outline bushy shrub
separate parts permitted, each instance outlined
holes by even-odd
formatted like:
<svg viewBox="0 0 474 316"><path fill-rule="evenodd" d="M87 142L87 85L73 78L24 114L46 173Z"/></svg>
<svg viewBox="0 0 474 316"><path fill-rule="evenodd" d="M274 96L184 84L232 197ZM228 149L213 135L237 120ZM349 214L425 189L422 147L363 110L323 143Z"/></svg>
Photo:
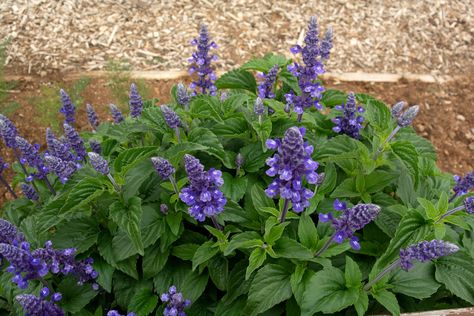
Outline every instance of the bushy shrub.
<svg viewBox="0 0 474 316"><path fill-rule="evenodd" d="M455 180L437 168L434 147L409 127L420 109L399 103L389 109L383 102L368 95L325 89L319 79L332 46L332 29L320 39L315 18L311 18L304 44L293 47L297 62L272 54L253 60L217 79L211 64L214 58L208 51L217 47L202 26L190 69L194 77L190 92L182 83L173 88L171 103L159 107L152 101L143 101L133 85L130 94L130 116L125 116L112 106L113 122L99 122L91 105L86 108L93 132L78 134L74 128L75 106L62 91L65 137L59 137L48 131L45 152L19 137L13 123L2 115L0 127L2 138L20 160L12 166L25 194L3 207L4 229L0 233L0 253L2 260L0 308L11 313L23 313L20 305L32 315L61 314L57 309L76 315L119 315L127 311L142 315L309 315L325 313L357 314L424 310L474 304L474 271L473 198L466 194L474 187L473 173ZM66 264L51 253L68 258ZM258 83L253 72L260 72Z"/></svg>

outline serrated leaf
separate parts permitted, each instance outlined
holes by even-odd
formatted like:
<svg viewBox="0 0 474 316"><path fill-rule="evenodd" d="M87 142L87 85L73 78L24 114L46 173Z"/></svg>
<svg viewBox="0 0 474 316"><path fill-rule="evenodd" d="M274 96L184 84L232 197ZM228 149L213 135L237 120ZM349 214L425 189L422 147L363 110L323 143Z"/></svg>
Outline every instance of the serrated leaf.
<svg viewBox="0 0 474 316"><path fill-rule="evenodd" d="M131 299L130 303L128 307L129 310L134 312L138 316L145 316L150 314L155 308L158 304L158 297L153 293L152 289L148 288L141 288L136 292Z"/></svg>
<svg viewBox="0 0 474 316"><path fill-rule="evenodd" d="M409 171L415 184L418 182L418 176L419 172L418 167L418 153L414 145L408 141L397 141L390 144L391 149L394 155L399 158Z"/></svg>
<svg viewBox="0 0 474 316"><path fill-rule="evenodd" d="M222 175L224 182L221 189L225 196L230 198L234 201L238 202L244 195L247 189L248 177L234 177L228 173L224 172Z"/></svg>
<svg viewBox="0 0 474 316"><path fill-rule="evenodd" d="M251 73L247 71L243 70L233 70L222 75L215 83L215 84L218 89L243 89L248 90L255 93L257 85L255 79Z"/></svg>
<svg viewBox="0 0 474 316"><path fill-rule="evenodd" d="M310 250L315 251L317 247L319 238L317 230L315 225L311 217L305 213L300 216L298 227L298 236L301 243Z"/></svg>
<svg viewBox="0 0 474 316"><path fill-rule="evenodd" d="M474 272L473 268L474 259L467 253L463 251L459 251L458 253L443 257L440 258L435 261L436 271L435 275L437 281L445 285L447 289L457 296L474 305Z"/></svg>
<svg viewBox="0 0 474 316"><path fill-rule="evenodd" d="M349 289L345 286L346 282L344 275L338 268L328 267L312 276L306 287L301 304L302 315L312 315L317 312L330 313L334 313L354 304L358 298L359 289Z"/></svg>
<svg viewBox="0 0 474 316"><path fill-rule="evenodd" d="M195 253L192 260L192 269L193 271L201 264L206 262L216 255L219 251L219 247L213 247L215 243L214 241L207 241L198 248Z"/></svg>
<svg viewBox="0 0 474 316"><path fill-rule="evenodd" d="M247 231L242 233L235 235L230 241L225 251L224 250L224 255L228 255L232 252L237 249L245 249L258 247L263 245L263 240L262 242L261 237L257 232L251 231Z"/></svg>
<svg viewBox="0 0 474 316"><path fill-rule="evenodd" d="M172 255L179 258L183 260L187 260L191 261L196 251L200 246L199 244L189 243L185 244L179 245L178 246L174 246L172 249Z"/></svg>
<svg viewBox="0 0 474 316"><path fill-rule="evenodd" d="M325 106L328 107L333 107L337 105L340 105L345 103L347 98L347 94L344 92L339 90L333 89L328 89L322 93L322 97L320 102Z"/></svg>
<svg viewBox="0 0 474 316"><path fill-rule="evenodd" d="M124 204L120 202L116 202L111 205L109 210L109 214L113 221L116 222L123 231L126 232L136 249L139 254L142 255L144 254L144 246L141 233L140 226L142 214L141 199L138 197L133 197L128 200L128 205L124 205Z"/></svg>
<svg viewBox="0 0 474 316"><path fill-rule="evenodd" d="M159 274L166 264L168 259L169 253L168 249L162 252L158 243L146 249L145 250L145 254L142 261L143 277L146 279L152 278Z"/></svg>
<svg viewBox="0 0 474 316"><path fill-rule="evenodd" d="M97 221L94 218L86 217L63 223L57 227L56 232L52 239L54 245L60 249L71 248L76 248L78 254L84 252L94 245L96 244L100 231Z"/></svg>
<svg viewBox="0 0 474 316"><path fill-rule="evenodd" d="M192 129L188 136L188 141L205 146L206 148L205 152L216 157L220 159L224 165L228 168L234 168L234 162L230 160L222 144L219 140L217 136L210 130L205 128L198 127Z"/></svg>
<svg viewBox="0 0 474 316"><path fill-rule="evenodd" d="M244 312L248 315L253 316L263 312L269 309L277 304L290 298L292 294L290 282L290 273L282 266L275 264L269 264L257 272L249 291L247 305Z"/></svg>
<svg viewBox="0 0 474 316"><path fill-rule="evenodd" d="M115 172L120 173L118 172L124 173L128 170L132 168L137 164L143 160L151 156L156 153L157 148L154 146L150 146L146 147L138 147L127 149L121 152L114 161L114 168Z"/></svg>
<svg viewBox="0 0 474 316"><path fill-rule="evenodd" d="M190 106L190 112L194 117L198 118L207 119L211 119L218 123L223 123L223 115L220 107L220 103L216 97L207 95L200 95L191 99Z"/></svg>
<svg viewBox="0 0 474 316"><path fill-rule="evenodd" d="M275 253L278 257L292 259L305 260L313 258L314 254L313 252L293 239L286 237L282 237L276 241L272 248Z"/></svg>
<svg viewBox="0 0 474 316"><path fill-rule="evenodd" d="M426 214L429 219L433 219L438 217L439 213L431 201L427 200L423 198L419 197L417 200L423 208L424 209Z"/></svg>
<svg viewBox="0 0 474 316"><path fill-rule="evenodd" d="M361 288L362 276L362 274L356 262L348 256L346 256L345 275L346 287L349 288Z"/></svg>
<svg viewBox="0 0 474 316"><path fill-rule="evenodd" d="M74 313L79 311L87 305L99 292L93 290L90 286L77 286L77 279L69 277L62 280L59 284L57 290L59 292L62 294L62 300L60 301L60 305L63 310L69 312Z"/></svg>
<svg viewBox="0 0 474 316"><path fill-rule="evenodd" d="M266 252L262 247L258 247L252 251L249 257L249 264L246 270L245 279L247 280L255 270L259 268L263 264L266 259Z"/></svg>
<svg viewBox="0 0 474 316"><path fill-rule="evenodd" d="M391 277L388 282L391 286L391 290L396 293L400 293L409 296L419 299L427 298L436 292L440 285L434 278L434 271L435 273L434 265L430 262L425 263L415 263L414 267L407 272L399 268Z"/></svg>
<svg viewBox="0 0 474 316"><path fill-rule="evenodd" d="M73 187L61 209L62 216L67 216L64 214L70 213L79 208L85 205L100 196L105 190L105 185L101 180L96 178L86 177L80 181Z"/></svg>
<svg viewBox="0 0 474 316"><path fill-rule="evenodd" d="M372 296L382 305L393 315L400 315L400 308L397 301L396 296L392 293L386 290L385 290L380 291L375 293L372 293Z"/></svg>
<svg viewBox="0 0 474 316"><path fill-rule="evenodd" d="M209 275L211 279L217 288L222 291L226 291L227 282L228 276L228 260L221 256L216 256L209 261L208 267Z"/></svg>
<svg viewBox="0 0 474 316"><path fill-rule="evenodd" d="M99 258L94 258L94 261L93 266L95 271L97 271L98 275L97 279L97 283L108 292L111 293L112 289L112 277L115 270L115 268L109 264L104 260L102 258L98 257Z"/></svg>

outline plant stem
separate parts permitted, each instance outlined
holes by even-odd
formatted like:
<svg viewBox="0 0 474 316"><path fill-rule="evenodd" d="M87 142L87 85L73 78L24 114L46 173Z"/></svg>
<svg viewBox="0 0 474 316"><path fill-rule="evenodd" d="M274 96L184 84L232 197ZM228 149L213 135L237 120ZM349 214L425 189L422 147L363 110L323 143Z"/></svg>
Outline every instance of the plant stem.
<svg viewBox="0 0 474 316"><path fill-rule="evenodd" d="M178 143L179 143L183 142L181 140L180 134L179 127L177 127L176 126L175 131L178 141Z"/></svg>
<svg viewBox="0 0 474 316"><path fill-rule="evenodd" d="M223 231L223 227L218 223L216 217L214 216L212 216L210 217L213 223L213 224L216 228L217 229L221 231Z"/></svg>
<svg viewBox="0 0 474 316"><path fill-rule="evenodd" d="M317 194L318 188L320 186L316 185L314 191L313 196L315 196Z"/></svg>
<svg viewBox="0 0 474 316"><path fill-rule="evenodd" d="M336 235L336 233L334 233L330 238L323 246L320 250L317 250L319 251L315 253L315 257L317 257L321 255L324 251L328 249L334 239Z"/></svg>
<svg viewBox="0 0 474 316"><path fill-rule="evenodd" d="M459 211L464 209L466 207L463 205L461 205L457 207L453 209L452 209L441 216L435 223L435 224L438 223L445 218Z"/></svg>
<svg viewBox="0 0 474 316"><path fill-rule="evenodd" d="M457 196L457 195L455 192L450 198L448 201L449 203L453 201Z"/></svg>
<svg viewBox="0 0 474 316"><path fill-rule="evenodd" d="M259 126L260 125L262 125L262 115L258 115Z"/></svg>
<svg viewBox="0 0 474 316"><path fill-rule="evenodd" d="M121 190L120 186L118 185L112 175L110 174L111 173L107 174L107 176L113 185L115 190L118 194Z"/></svg>
<svg viewBox="0 0 474 316"><path fill-rule="evenodd" d="M298 114L297 121L300 122L301 122L302 119L302 115L304 114Z"/></svg>
<svg viewBox="0 0 474 316"><path fill-rule="evenodd" d="M280 223L283 223L285 220L288 209L289 204L289 200L287 199L285 199L285 200L282 212L281 214Z"/></svg>
<svg viewBox="0 0 474 316"><path fill-rule="evenodd" d="M6 188L12 195L15 199L18 198L18 197L6 180L0 175L0 180Z"/></svg>
<svg viewBox="0 0 474 316"><path fill-rule="evenodd" d="M398 267L400 264L400 259L398 259L388 266L383 270L371 281L366 284L363 289L365 290L363 291L368 291L371 287L381 279L387 274Z"/></svg>
<svg viewBox="0 0 474 316"><path fill-rule="evenodd" d="M173 187L175 193L179 195L179 190L175 180L173 176L174 175L170 175L169 179Z"/></svg>
<svg viewBox="0 0 474 316"><path fill-rule="evenodd" d="M46 185L52 194L52 195L56 195L56 192L51 184L47 178L46 176L44 179Z"/></svg>
<svg viewBox="0 0 474 316"><path fill-rule="evenodd" d="M25 174L26 177L28 174L28 172L25 167L21 161L21 158L16 148L13 148L13 150L14 154L18 161L21 167Z"/></svg>
<svg viewBox="0 0 474 316"><path fill-rule="evenodd" d="M384 146L389 142L391 141L391 140L395 135L401 128L398 124L388 137L378 148L375 154L374 155L373 160L376 160L378 157L383 151Z"/></svg>

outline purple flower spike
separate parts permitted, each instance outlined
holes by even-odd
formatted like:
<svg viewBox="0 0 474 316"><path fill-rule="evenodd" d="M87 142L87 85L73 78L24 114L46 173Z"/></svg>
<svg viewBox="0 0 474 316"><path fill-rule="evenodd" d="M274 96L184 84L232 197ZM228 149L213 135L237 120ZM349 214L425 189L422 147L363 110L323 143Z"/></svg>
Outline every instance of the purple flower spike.
<svg viewBox="0 0 474 316"><path fill-rule="evenodd" d="M262 99L266 98L271 99L275 98L275 95L273 91L279 69L279 65L274 65L268 72L265 76L265 74L261 74L261 78L263 79L259 85L258 88L258 96Z"/></svg>
<svg viewBox="0 0 474 316"><path fill-rule="evenodd" d="M430 241L423 241L417 244L411 245L409 247L400 250L400 264L402 269L406 271L410 270L413 266L413 261L417 261L424 262L432 260L440 257L449 255L458 251L459 247L457 245L441 240L432 240Z"/></svg>
<svg viewBox="0 0 474 316"><path fill-rule="evenodd" d="M130 115L132 118L136 118L140 116L143 110L143 102L135 84L133 83L132 82L130 89L130 96L129 94L130 99L129 103L130 109Z"/></svg>
<svg viewBox="0 0 474 316"><path fill-rule="evenodd" d="M324 222L332 221L331 222L336 231L333 240L341 244L345 239L350 239L350 244L353 249L359 250L360 246L358 238L354 235L355 231L359 230L375 219L379 213L381 209L378 205L372 204L358 204L348 209L345 203L336 199L334 203L334 207L336 210L343 211L343 214L337 218L333 218L332 213L320 215L320 220Z"/></svg>
<svg viewBox="0 0 474 316"><path fill-rule="evenodd" d="M211 61L216 60L218 56L214 55L209 55L209 50L217 48L215 42L211 41L206 26L202 24L199 32L199 36L190 43L197 46L197 51L193 53L191 58L189 60L192 64L189 69L189 73L196 73L199 78L191 83L190 87L193 91L191 95L204 94L216 95L217 88L215 87L214 82L217 79L215 74L211 67Z"/></svg>
<svg viewBox="0 0 474 316"><path fill-rule="evenodd" d="M75 116L76 108L74 104L72 102L68 94L62 89L60 91L60 100L62 104L62 106L59 112L65 115L65 119L64 123L71 124L75 123Z"/></svg>
<svg viewBox="0 0 474 316"><path fill-rule="evenodd" d="M318 180L318 175L315 171L318 167L318 163L311 159L311 154L314 148L303 140L303 136L300 129L296 127L292 127L286 131L283 139L278 141L272 140L270 143L267 139L267 147L271 149L277 149L277 153L266 160L266 164L271 168L265 173L271 177L275 177L274 181L269 185L265 192L270 198L275 198L279 197L291 201L293 211L299 213L310 205L309 200L314 194L312 191L304 187L303 183L304 177L309 184L315 184Z"/></svg>
<svg viewBox="0 0 474 316"><path fill-rule="evenodd" d="M175 173L175 169L168 160L165 159L161 157L152 157L151 160L155 169L159 176L163 179L167 179Z"/></svg>
<svg viewBox="0 0 474 316"><path fill-rule="evenodd" d="M171 108L166 105L163 105L160 107L164 117L166 123L169 127L174 129L182 125L181 119L180 118Z"/></svg>
<svg viewBox="0 0 474 316"><path fill-rule="evenodd" d="M66 137L71 147L76 153L78 160L83 160L86 156L86 149L84 143L82 139L78 133L71 125L67 124L63 124L64 129Z"/></svg>
<svg viewBox="0 0 474 316"><path fill-rule="evenodd" d="M474 171L470 172L470 173L466 174L464 178L457 176L455 178L456 183L453 189L455 196L461 196L468 193L470 190L474 189Z"/></svg>
<svg viewBox="0 0 474 316"><path fill-rule="evenodd" d="M468 214L474 214L474 196L470 196L465 199L463 203L465 209Z"/></svg>
<svg viewBox="0 0 474 316"><path fill-rule="evenodd" d="M97 140L91 139L90 138L89 143L90 147L92 151L98 154L101 154L102 149L100 144Z"/></svg>
<svg viewBox="0 0 474 316"><path fill-rule="evenodd" d="M124 117L122 113L115 104L110 104L109 106L112 117L115 124L118 124L124 121Z"/></svg>
<svg viewBox="0 0 474 316"><path fill-rule="evenodd" d="M400 127L405 127L411 124L417 115L419 111L419 107L418 105L414 105L414 106L409 107L406 111L399 116L397 122Z"/></svg>
<svg viewBox="0 0 474 316"><path fill-rule="evenodd" d="M212 217L222 212L227 201L223 194L219 188L224 184L221 171L211 168L206 172L203 166L198 159L188 154L184 156L185 168L190 184L180 192L179 196L182 201L189 206L188 210L191 216L200 222L204 221L206 217Z"/></svg>
<svg viewBox="0 0 474 316"><path fill-rule="evenodd" d="M37 172L35 172L34 176L39 179L45 179L48 171L39 153L37 148L29 143L28 141L21 137L17 136L15 139L17 146L20 151L22 155L22 159L20 160L24 163L27 162L31 167L36 168Z"/></svg>
<svg viewBox="0 0 474 316"><path fill-rule="evenodd" d="M399 118L402 113L403 110L406 104L404 101L400 101L398 102L392 106L391 110L391 114L392 118L397 119Z"/></svg>
<svg viewBox="0 0 474 316"><path fill-rule="evenodd" d="M9 222L5 220L0 218L0 243L11 244L20 242L24 240L24 239L23 235L19 232L15 226Z"/></svg>
<svg viewBox="0 0 474 316"><path fill-rule="evenodd" d="M75 161L77 160L75 155L71 152L69 144L65 142L63 142L57 139L53 139L50 141L49 154L55 156L56 156L63 160L64 161Z"/></svg>
<svg viewBox="0 0 474 316"><path fill-rule="evenodd" d="M95 131L99 125L99 121L97 116L93 108L90 104L87 104L86 107L87 117L90 124L93 130Z"/></svg>
<svg viewBox="0 0 474 316"><path fill-rule="evenodd" d="M160 207L160 212L165 215L167 214L169 209L167 205L165 204L161 204Z"/></svg>
<svg viewBox="0 0 474 316"><path fill-rule="evenodd" d="M100 173L104 175L106 175L110 173L110 169L107 161L102 157L98 154L94 152L90 152L88 153L89 161L90 163L95 170Z"/></svg>
<svg viewBox="0 0 474 316"><path fill-rule="evenodd" d="M30 200L32 201L36 201L40 198L39 197L36 191L32 186L25 183L22 183L21 185L21 189L26 197Z"/></svg>
<svg viewBox="0 0 474 316"><path fill-rule="evenodd" d="M356 99L354 93L350 92L348 96L346 103L336 109L344 111L342 116L338 116L331 120L337 125L332 129L338 133L345 134L353 138L357 139L361 138L359 133L362 128L362 123L364 120L364 118L358 114L364 112L364 109L360 106L356 106Z"/></svg>
<svg viewBox="0 0 474 316"><path fill-rule="evenodd" d="M261 116L263 115L265 111L265 107L261 98L259 97L257 97L255 101L254 108L254 112L257 116Z"/></svg>
<svg viewBox="0 0 474 316"><path fill-rule="evenodd" d="M77 165L75 162L71 161L64 161L61 159L57 157L50 155L46 155L45 158L46 163L50 170L51 170L56 173L62 184L63 183L64 183L68 181L68 180L77 169Z"/></svg>
<svg viewBox="0 0 474 316"><path fill-rule="evenodd" d="M22 307L26 314L32 316L42 316L46 315L51 316L63 316L64 312L55 304L30 294L23 294L15 296L15 298Z"/></svg>
<svg viewBox="0 0 474 316"><path fill-rule="evenodd" d="M19 135L16 128L14 124L5 116L1 114L0 115L0 135L2 138L6 146L10 148L15 148L17 147L15 138Z"/></svg>
<svg viewBox="0 0 474 316"><path fill-rule="evenodd" d="M288 69L294 76L298 78L298 84L301 90L301 95L297 95L292 91L285 95L286 101L289 106L293 108L298 115L298 121L301 121L302 115L305 109L313 107L317 109L323 109L319 102L321 98L324 88L317 79L319 75L324 73L323 61L329 58L329 53L332 46L332 29L328 30L321 44L319 44L319 32L316 17L311 17L304 41L305 45L302 47L298 45L292 47L291 52L295 54L301 54L303 61L303 65L296 63L288 65Z"/></svg>
<svg viewBox="0 0 474 316"><path fill-rule="evenodd" d="M107 314L107 316L124 316L117 311L115 310L110 310ZM127 316L135 316L137 315L133 312L130 312L125 315Z"/></svg>
<svg viewBox="0 0 474 316"><path fill-rule="evenodd" d="M186 109L190 108L189 107L190 97L188 92L186 88L183 83L179 83L177 86L176 96L177 100L178 103Z"/></svg>
<svg viewBox="0 0 474 316"><path fill-rule="evenodd" d="M163 293L160 297L161 301L167 304L163 312L163 316L186 316L186 313L184 311L185 308L191 305L191 301L184 298L181 292L177 292L176 286L171 286L167 293Z"/></svg>

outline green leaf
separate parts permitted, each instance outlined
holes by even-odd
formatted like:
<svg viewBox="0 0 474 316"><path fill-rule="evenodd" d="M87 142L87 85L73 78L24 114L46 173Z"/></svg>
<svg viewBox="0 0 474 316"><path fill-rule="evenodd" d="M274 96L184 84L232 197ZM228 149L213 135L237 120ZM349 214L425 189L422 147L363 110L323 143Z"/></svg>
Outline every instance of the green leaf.
<svg viewBox="0 0 474 316"><path fill-rule="evenodd" d="M474 304L474 274L473 265L474 259L467 253L463 251L458 251L460 252L440 258L435 261L436 271L435 275L437 281L445 285L447 289L455 295L472 304Z"/></svg>
<svg viewBox="0 0 474 316"><path fill-rule="evenodd" d="M280 68L287 65L289 62L285 56L269 54L261 58L254 58L250 60L240 67L240 69L245 70L255 70L267 73L274 65L278 65Z"/></svg>
<svg viewBox="0 0 474 316"><path fill-rule="evenodd" d="M396 174L384 171L378 171L378 170L373 172L369 175L365 176L365 192L370 193L374 193L380 191L384 188L389 185L396 179L398 175Z"/></svg>
<svg viewBox="0 0 474 316"><path fill-rule="evenodd" d="M445 191L443 191L440 196L436 207L440 215L446 213L448 210L449 205L448 196Z"/></svg>
<svg viewBox="0 0 474 316"><path fill-rule="evenodd" d="M414 145L408 141L397 141L390 144L391 149L394 155L399 158L409 171L415 184L417 183L418 179L419 170L418 169L418 154L416 149Z"/></svg>
<svg viewBox="0 0 474 316"><path fill-rule="evenodd" d="M224 172L222 175L224 182L221 189L225 196L229 197L233 200L237 202L244 196L247 189L248 177L233 177L228 173Z"/></svg>
<svg viewBox="0 0 474 316"><path fill-rule="evenodd" d="M345 277L346 283L346 287L349 288L361 288L362 284L362 274L356 262L348 256L346 256Z"/></svg>
<svg viewBox="0 0 474 316"><path fill-rule="evenodd" d="M222 291L226 291L226 288L228 280L228 260L221 256L216 256L209 261L208 267L209 275L211 279L218 289Z"/></svg>
<svg viewBox="0 0 474 316"><path fill-rule="evenodd" d="M128 170L132 168L137 164L143 160L151 156L156 153L157 147L153 146L146 147L138 147L127 149L121 152L117 157L114 162L114 170L118 173L120 172L124 173Z"/></svg>
<svg viewBox="0 0 474 316"><path fill-rule="evenodd" d="M234 251L234 250L239 249L245 249L259 247L263 245L262 237L256 232L252 231L247 231L242 233L241 233L234 236L229 243L225 251L224 252L225 257Z"/></svg>
<svg viewBox="0 0 474 316"><path fill-rule="evenodd" d="M113 252L112 243L112 238L108 232L103 231L100 235L98 241L98 249L100 254L105 260L108 263L115 268L121 271L134 278L134 279L138 279L138 273L136 267L136 257L130 257L125 260L121 261L116 261L117 257Z"/></svg>
<svg viewBox="0 0 474 316"><path fill-rule="evenodd" d="M387 122L390 122L391 117L390 112L387 106L383 102L372 97L364 94L356 94L357 99L362 103L366 105L364 107L366 111L365 117L366 116L370 124L376 128L374 129L381 131L387 128Z"/></svg>
<svg viewBox="0 0 474 316"><path fill-rule="evenodd" d="M62 299L60 303L61 308L65 311L73 313L78 312L88 304L99 292L93 290L90 286L77 286L77 279L69 277L62 280L58 285L57 292L60 292L62 295Z"/></svg>
<svg viewBox="0 0 474 316"><path fill-rule="evenodd" d="M310 250L315 251L317 248L319 238L317 230L313 221L311 217L304 212L300 217L298 227L298 236L301 243Z"/></svg>
<svg viewBox="0 0 474 316"><path fill-rule="evenodd" d="M198 127L192 129L188 136L188 141L194 143L202 145L206 147L205 152L220 159L224 165L228 168L234 168L234 162L230 160L222 144L218 138L211 130L202 127Z"/></svg>
<svg viewBox="0 0 474 316"><path fill-rule="evenodd" d="M266 220L265 228L264 241L268 243L269 245L273 245L282 235L285 228L289 223L290 222L286 222L279 224L280 223L275 223L276 219L272 217L271 217Z"/></svg>
<svg viewBox="0 0 474 316"><path fill-rule="evenodd" d="M202 295L208 283L209 275L206 273L199 274L195 271L191 272L191 270L185 277L182 284L178 285L184 297L188 299L192 302L196 302L198 298Z"/></svg>
<svg viewBox="0 0 474 316"><path fill-rule="evenodd" d="M363 316L365 315L368 308L369 302L368 296L366 292L362 289L361 289L359 293L359 295L358 299L354 304L355 309L356 309L358 316Z"/></svg>
<svg viewBox="0 0 474 316"><path fill-rule="evenodd" d="M312 315L317 312L330 313L334 313L356 303L358 297L359 289L348 289L346 286L346 281L343 273L338 268L328 267L312 276L306 287L301 305L302 315Z"/></svg>
<svg viewBox="0 0 474 316"><path fill-rule="evenodd" d="M434 219L438 217L440 215L438 211L435 207L432 202L423 198L419 197L417 200L423 208L424 209L426 214L429 219Z"/></svg>
<svg viewBox="0 0 474 316"><path fill-rule="evenodd" d="M239 204L231 200L229 200L225 206L223 211L218 217L226 222L230 222L237 223L241 224L242 226L250 228L254 230L260 230L260 223L258 217L258 213L253 208L245 210L241 208Z"/></svg>
<svg viewBox="0 0 474 316"><path fill-rule="evenodd" d="M193 258L197 250L200 246L199 244L189 243L185 244L179 245L178 246L174 246L172 249L172 255L179 258L183 260L187 260L191 261Z"/></svg>
<svg viewBox="0 0 474 316"><path fill-rule="evenodd" d="M257 85L255 79L251 73L247 71L243 70L235 70L228 72L221 76L215 83L216 87L219 89L243 89L248 90L255 93Z"/></svg>
<svg viewBox="0 0 474 316"><path fill-rule="evenodd" d="M150 247L145 250L145 254L142 261L143 277L146 279L152 278L159 274L166 264L168 259L169 253L168 249L162 252L158 243Z"/></svg>
<svg viewBox="0 0 474 316"><path fill-rule="evenodd" d="M127 235L131 240L134 246L140 255L144 255L144 247L141 234L140 225L142 214L141 199L138 197L133 197L128 200L128 205L125 205L118 201L113 203L110 207L110 212L109 214L113 221L117 223L122 230L127 233Z"/></svg>
<svg viewBox="0 0 474 316"><path fill-rule="evenodd" d="M331 194L330 196L333 198L344 197L346 198L351 197L355 197L360 196L360 193L357 191L355 182L354 178L347 178L338 186L336 188Z"/></svg>
<svg viewBox="0 0 474 316"><path fill-rule="evenodd" d="M148 288L142 288L136 292L131 299L130 303L128 307L129 310L134 312L138 316L145 316L150 314L154 310L158 303L158 297L153 293L152 289Z"/></svg>
<svg viewBox="0 0 474 316"><path fill-rule="evenodd" d="M426 263L416 263L412 269L408 272L401 269L398 269L391 277L388 282L391 286L391 290L396 293L400 293L409 296L419 299L427 298L436 292L440 285L434 278L434 271L435 273L434 265L430 262Z"/></svg>
<svg viewBox="0 0 474 316"><path fill-rule="evenodd" d="M234 117L225 120L221 123L215 124L212 128L212 132L216 135L220 137L239 138L237 137L248 138L248 127L247 123L245 119L240 117Z"/></svg>
<svg viewBox="0 0 474 316"><path fill-rule="evenodd" d="M393 315L400 315L400 308L397 301L396 296L392 293L386 290L385 290L380 291L375 293L372 293L372 296L382 305Z"/></svg>
<svg viewBox="0 0 474 316"><path fill-rule="evenodd" d="M201 264L206 262L216 255L219 251L219 247L214 247L214 241L207 241L198 248L195 253L192 260L193 263L192 266L193 271Z"/></svg>
<svg viewBox="0 0 474 316"><path fill-rule="evenodd" d="M198 118L207 119L211 119L218 123L223 123L223 115L220 107L220 103L216 97L207 95L200 95L191 99L190 104L190 112L194 117Z"/></svg>
<svg viewBox="0 0 474 316"><path fill-rule="evenodd" d="M169 212L166 216L165 218L166 222L172 233L176 236L178 236L180 228L181 228L182 214L182 212Z"/></svg>
<svg viewBox="0 0 474 316"><path fill-rule="evenodd" d="M261 247L254 249L251 253L249 257L249 264L247 268L245 276L245 280L249 279L252 273L262 265L266 259L266 251Z"/></svg>
<svg viewBox="0 0 474 316"><path fill-rule="evenodd" d="M227 304L232 302L239 296L247 293L253 280L253 277L251 277L247 280L245 280L245 271L247 267L247 260L240 260L234 267L229 274L226 289L227 287L227 291L222 300Z"/></svg>
<svg viewBox="0 0 474 316"><path fill-rule="evenodd" d="M278 257L292 259L304 260L313 258L314 254L313 252L293 239L287 237L283 237L278 239L272 248Z"/></svg>
<svg viewBox="0 0 474 316"><path fill-rule="evenodd" d="M80 181L73 187L64 204L61 208L61 212L63 215L66 214L71 213L75 210L82 207L95 199L101 195L105 190L105 185L100 179L88 177L85 177Z"/></svg>
<svg viewBox="0 0 474 316"><path fill-rule="evenodd" d="M409 245L420 241L424 239L428 233L430 229L422 215L415 211L410 211L402 219L395 234L385 252L377 261L371 273L371 276L378 272L394 260L398 255L400 249Z"/></svg>
<svg viewBox="0 0 474 316"><path fill-rule="evenodd" d="M328 89L324 91L322 95L321 102L324 106L329 107L333 107L337 105L340 105L345 103L347 98L347 94L344 92L339 90L333 89Z"/></svg>
<svg viewBox="0 0 474 316"><path fill-rule="evenodd" d="M248 302L244 314L256 315L263 312L276 305L290 298L292 294L290 282L290 274L283 266L275 264L269 264L258 271L250 288L248 296Z"/></svg>
<svg viewBox="0 0 474 316"><path fill-rule="evenodd" d="M336 185L337 181L337 174L336 169L333 163L327 163L324 171L325 173L325 177L324 181L318 188L318 193L322 193L324 194L329 193L333 191Z"/></svg>
<svg viewBox="0 0 474 316"><path fill-rule="evenodd" d="M108 292L111 293L112 289L112 277L115 270L115 268L107 263L106 261L99 257L100 258L94 258L94 262L93 264L94 270L96 270L98 274L97 281L98 284Z"/></svg>
<svg viewBox="0 0 474 316"><path fill-rule="evenodd" d="M66 222L58 226L55 234L52 239L54 245L60 249L71 248L76 248L78 254L87 251L91 247L96 244L100 229L95 218L87 217Z"/></svg>
<svg viewBox="0 0 474 316"><path fill-rule="evenodd" d="M240 153L241 153L244 159L244 164L243 162L242 168L247 172L256 172L260 170L265 165L265 161L270 154L269 150L265 153L262 149L261 144L257 143L251 143L241 149Z"/></svg>

